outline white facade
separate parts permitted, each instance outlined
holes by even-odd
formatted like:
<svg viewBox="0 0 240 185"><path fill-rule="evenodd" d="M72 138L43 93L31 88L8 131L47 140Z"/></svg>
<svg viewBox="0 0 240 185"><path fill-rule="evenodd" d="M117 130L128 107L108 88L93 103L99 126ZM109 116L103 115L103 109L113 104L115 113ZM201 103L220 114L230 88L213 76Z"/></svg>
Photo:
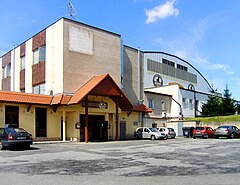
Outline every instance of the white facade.
<svg viewBox="0 0 240 185"><path fill-rule="evenodd" d="M144 86L145 90L162 94L171 95L173 99L172 98L171 116L174 120L175 118L188 117L195 117L196 115L200 115L202 104L207 101L209 93L211 86L201 73L189 63L176 56L170 54L159 52L144 52Z"/></svg>

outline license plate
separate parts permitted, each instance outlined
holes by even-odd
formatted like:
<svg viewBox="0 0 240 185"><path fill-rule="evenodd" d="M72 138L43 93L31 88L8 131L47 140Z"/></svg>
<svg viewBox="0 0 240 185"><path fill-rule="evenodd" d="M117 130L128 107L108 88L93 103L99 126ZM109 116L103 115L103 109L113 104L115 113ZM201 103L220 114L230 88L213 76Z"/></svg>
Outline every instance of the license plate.
<svg viewBox="0 0 240 185"><path fill-rule="evenodd" d="M18 137L17 139L21 140L19 139L23 140L21 139L26 139L26 137Z"/></svg>

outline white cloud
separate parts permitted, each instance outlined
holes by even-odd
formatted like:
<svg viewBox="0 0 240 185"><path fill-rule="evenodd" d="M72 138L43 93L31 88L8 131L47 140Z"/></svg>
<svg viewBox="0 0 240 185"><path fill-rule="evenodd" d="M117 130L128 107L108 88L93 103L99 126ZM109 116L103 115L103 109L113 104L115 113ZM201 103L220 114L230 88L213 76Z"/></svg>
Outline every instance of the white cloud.
<svg viewBox="0 0 240 185"><path fill-rule="evenodd" d="M165 48L169 49L172 53L179 57L184 59L193 64L195 67L200 68L201 71L209 71L212 73L217 72L221 72L227 75L231 75L234 74L234 73L231 68L228 64L217 63L216 61L213 62L211 61L199 51L198 46L199 44L205 36L207 31L211 28L216 24L218 19L221 14L212 14L200 21L196 24L192 25L188 25L184 24L184 32L176 34L178 36L174 37L166 38L160 37L155 39L155 43L156 42L160 44Z"/></svg>
<svg viewBox="0 0 240 185"><path fill-rule="evenodd" d="M157 6L149 10L146 10L145 13L147 17L146 21L144 22L147 24L155 22L158 19L165 19L171 16L178 16L179 14L179 10L176 8L174 8L174 4L175 4L177 0L170 0L165 3Z"/></svg>

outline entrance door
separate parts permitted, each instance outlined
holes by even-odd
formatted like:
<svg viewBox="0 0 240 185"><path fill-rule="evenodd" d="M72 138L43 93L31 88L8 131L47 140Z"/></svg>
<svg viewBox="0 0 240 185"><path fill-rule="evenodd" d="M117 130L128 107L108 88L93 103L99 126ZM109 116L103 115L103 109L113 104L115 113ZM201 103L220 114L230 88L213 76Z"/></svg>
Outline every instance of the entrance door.
<svg viewBox="0 0 240 185"><path fill-rule="evenodd" d="M18 128L19 126L19 107L17 106L5 106L5 123L6 127L11 127Z"/></svg>
<svg viewBox="0 0 240 185"><path fill-rule="evenodd" d="M105 121L105 119L104 115L88 115L88 131L89 141L107 141L108 139L108 122ZM81 114L80 117L80 125L81 123L80 132L80 139L81 141L85 141L85 115Z"/></svg>
<svg viewBox="0 0 240 185"><path fill-rule="evenodd" d="M120 121L120 140L125 140L126 138L126 121Z"/></svg>
<svg viewBox="0 0 240 185"><path fill-rule="evenodd" d="M36 137L47 137L47 126L46 128L47 123L46 125L47 119L47 109L45 108L36 108Z"/></svg>

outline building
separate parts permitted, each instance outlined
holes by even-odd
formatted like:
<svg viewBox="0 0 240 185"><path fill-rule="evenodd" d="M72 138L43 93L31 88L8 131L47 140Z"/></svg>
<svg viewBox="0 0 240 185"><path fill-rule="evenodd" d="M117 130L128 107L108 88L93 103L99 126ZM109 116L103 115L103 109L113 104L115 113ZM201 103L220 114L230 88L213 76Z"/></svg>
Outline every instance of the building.
<svg viewBox="0 0 240 185"><path fill-rule="evenodd" d="M206 78L193 66L188 62L174 55L162 52L144 51L144 90L146 97L147 104L150 108L154 110L145 120L145 124L149 126L154 122L158 123L160 125L167 121L167 122L181 120L184 116L189 118L194 117L201 115L202 106L207 100L209 95L212 88ZM161 110L158 114L154 109L161 106ZM156 97L151 97L147 94L154 93ZM167 99L171 102L166 101L167 96L171 96ZM159 97L161 101L159 103ZM163 98L164 95L165 101Z"/></svg>
<svg viewBox="0 0 240 185"><path fill-rule="evenodd" d="M32 133L35 139L59 140L96 141L114 140L132 138L134 130L140 126L153 126L157 125L167 126L167 123L173 120L181 120L183 116L188 117L193 117L198 114L202 103L207 99L209 84L202 74L189 63L173 55L160 52L154 52L144 51L124 45L121 39L121 35L82 23L65 18L62 18L14 48L0 58L0 64L2 65L0 85L0 126L9 126L22 127Z"/></svg>
<svg viewBox="0 0 240 185"><path fill-rule="evenodd" d="M63 140L67 139L87 141L90 140L115 140L129 138L133 137L133 132L137 127L142 125L141 118L142 113L152 111L145 106L138 104L139 92L138 81L133 80L132 76L123 77L124 65L123 61L124 53L124 47L122 43L120 35L68 19L62 18L1 57L0 62L3 68L0 71L2 78L0 81L2 93L1 100L1 126L7 125L26 128L29 132L33 133L33 137L38 139ZM133 70L139 70L134 66ZM128 61L127 66L132 61ZM123 92L127 92L128 96ZM122 80L125 79L126 83Z"/></svg>

